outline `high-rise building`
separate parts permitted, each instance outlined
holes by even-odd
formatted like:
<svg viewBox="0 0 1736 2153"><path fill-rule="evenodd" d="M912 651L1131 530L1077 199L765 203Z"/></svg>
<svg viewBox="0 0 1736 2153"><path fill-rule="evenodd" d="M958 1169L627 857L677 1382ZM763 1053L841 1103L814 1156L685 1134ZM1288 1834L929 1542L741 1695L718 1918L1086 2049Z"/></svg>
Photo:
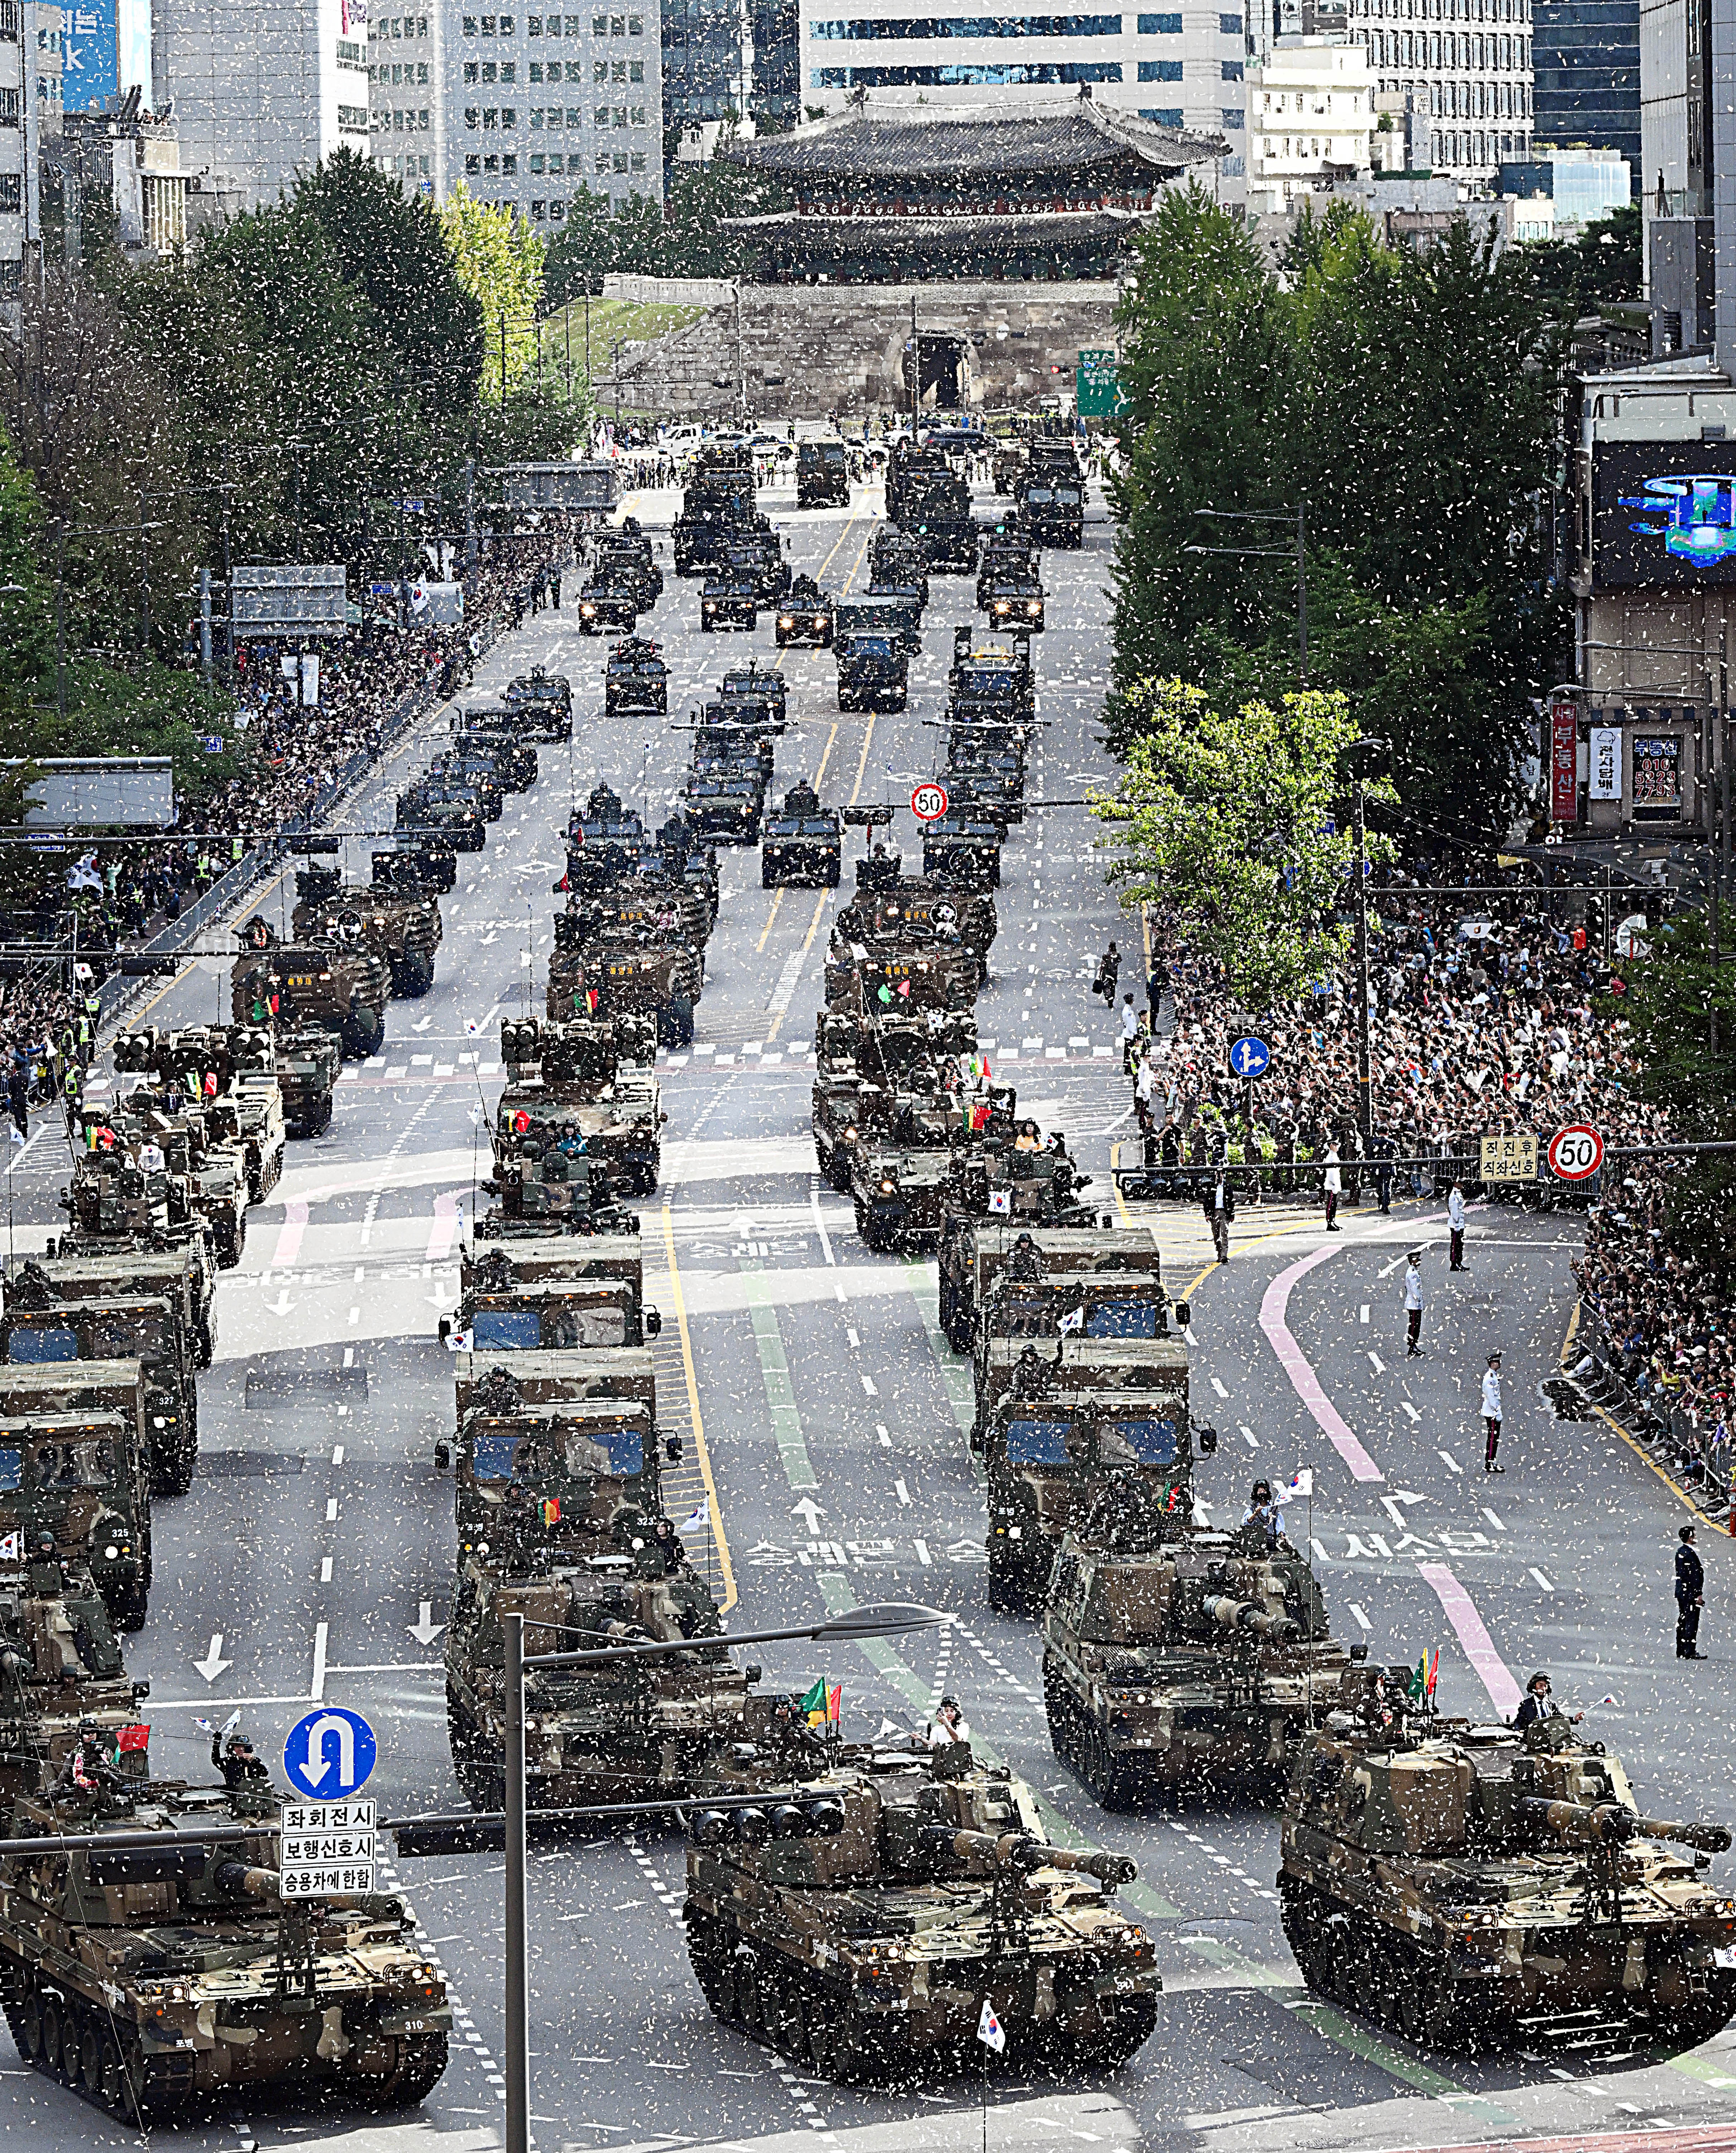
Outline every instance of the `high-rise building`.
<svg viewBox="0 0 1736 2153"><path fill-rule="evenodd" d="M173 102L185 168L233 176L246 206L268 203L341 146L367 155L369 135L366 6L359 0L281 0L265 10L239 0L155 0L152 19L153 102L160 109Z"/></svg>
<svg viewBox="0 0 1736 2153"><path fill-rule="evenodd" d="M1539 145L1590 146L1618 150L1639 173L1641 155L1640 0L1535 0L1535 138Z"/></svg>
<svg viewBox="0 0 1736 2153"><path fill-rule="evenodd" d="M1246 199L1251 210L1281 214L1297 199L1334 180L1352 180L1370 170L1377 114L1373 78L1365 51L1345 39L1285 35L1276 39L1262 64L1250 74Z"/></svg>
<svg viewBox="0 0 1736 2153"><path fill-rule="evenodd" d="M1428 118L1433 168L1467 180L1491 176L1500 162L1527 156L1534 131L1532 0L1349 0L1348 34L1366 52L1380 95L1404 97L1414 112Z"/></svg>
<svg viewBox="0 0 1736 2153"><path fill-rule="evenodd" d="M908 90L932 102L1007 104L1023 90L1051 99L1057 88L1086 85L1099 104L1126 108L1164 127L1226 136L1239 165L1246 124L1246 26L1242 6L1183 0L1147 12L963 17L915 15L909 0L851 0L860 12L841 19L825 12L834 0L801 0L800 61L803 103L835 109L854 90Z"/></svg>
<svg viewBox="0 0 1736 2153"><path fill-rule="evenodd" d="M663 127L669 132L697 127L713 129L718 122L742 120L751 112L754 100L755 59L754 23L759 2L751 9L747 0L662 0L660 23Z"/></svg>
<svg viewBox="0 0 1736 2153"><path fill-rule="evenodd" d="M661 70L657 16L644 8L586 8L582 13L468 13L434 2L427 12L375 14L367 43L374 160L407 187L443 202L459 183L479 200L508 205L545 231L559 231L580 189L607 196L617 210L633 195L661 200L662 184Z"/></svg>

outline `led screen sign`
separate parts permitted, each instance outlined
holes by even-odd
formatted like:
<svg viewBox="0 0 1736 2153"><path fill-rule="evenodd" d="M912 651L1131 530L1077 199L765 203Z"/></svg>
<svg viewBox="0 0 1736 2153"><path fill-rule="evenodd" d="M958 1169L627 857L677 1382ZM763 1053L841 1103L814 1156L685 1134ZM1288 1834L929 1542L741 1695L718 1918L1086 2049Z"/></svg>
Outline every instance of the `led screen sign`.
<svg viewBox="0 0 1736 2153"><path fill-rule="evenodd" d="M1722 444L1684 442L1657 444L1601 443L1595 454L1593 582L1597 588L1678 588L1736 584L1736 456Z"/></svg>

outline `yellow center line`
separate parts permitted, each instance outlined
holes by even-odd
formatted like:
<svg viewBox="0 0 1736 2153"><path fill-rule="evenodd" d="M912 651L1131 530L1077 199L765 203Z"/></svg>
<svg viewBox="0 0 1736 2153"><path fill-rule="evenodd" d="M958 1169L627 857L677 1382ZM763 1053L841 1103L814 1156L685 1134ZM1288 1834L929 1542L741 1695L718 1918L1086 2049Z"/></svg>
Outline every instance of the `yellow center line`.
<svg viewBox="0 0 1736 2153"><path fill-rule="evenodd" d="M814 789L817 791L825 773L840 728L835 720L830 726L828 739L817 770L811 781Z"/></svg>
<svg viewBox="0 0 1736 2153"><path fill-rule="evenodd" d="M718 1611L726 1613L737 1603L738 1593L730 1554L723 1527L721 1504L705 1440L686 1306L676 1252L671 1209L666 1202L662 1214L665 1248L673 1300L679 1336L696 1452L708 1499L713 1532L718 1550L724 1589Z"/></svg>
<svg viewBox="0 0 1736 2153"><path fill-rule="evenodd" d="M763 952L778 913L785 887L780 884L774 892L765 925L756 947L756 954Z"/></svg>

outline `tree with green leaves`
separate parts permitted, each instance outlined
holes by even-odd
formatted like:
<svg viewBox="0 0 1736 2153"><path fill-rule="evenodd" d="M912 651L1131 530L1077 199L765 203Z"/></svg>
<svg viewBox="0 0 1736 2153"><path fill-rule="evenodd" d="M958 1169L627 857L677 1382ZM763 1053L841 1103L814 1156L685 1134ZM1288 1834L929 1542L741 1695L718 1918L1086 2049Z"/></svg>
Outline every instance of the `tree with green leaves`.
<svg viewBox="0 0 1736 2153"><path fill-rule="evenodd" d="M508 205L481 202L459 183L439 211L441 227L459 283L479 306L485 344L482 379L485 393L497 403L534 376L538 346L537 325L541 311L546 247L542 237Z"/></svg>
<svg viewBox="0 0 1736 2153"><path fill-rule="evenodd" d="M1515 803L1517 768L1534 725L1529 702L1561 673L1567 616L1550 584L1541 511L1554 476L1558 354L1520 248L1497 255L1460 223L1426 248L1385 246L1366 216L1343 204L1300 221L1278 273L1271 271L1244 229L1195 187L1165 196L1122 306L1124 467L1117 489L1116 645L1109 738L1124 753L1142 722L1134 685L1172 671L1213 690L1276 701L1300 681L1293 517L1306 507L1309 685L1340 690L1364 730L1388 738L1414 828L1478 837L1500 834ZM1265 522L1205 517L1206 510L1258 512Z"/></svg>
<svg viewBox="0 0 1736 2153"><path fill-rule="evenodd" d="M1180 922L1191 941L1217 959L1240 1005L1256 1014L1303 992L1345 959L1351 930L1335 918L1354 865L1354 839L1343 810L1348 782L1343 758L1360 735L1345 696L1317 691L1287 695L1277 707L1256 699L1216 706L1203 690L1174 678L1141 683L1128 695L1137 724L1118 789L1092 804L1110 834L1102 842L1115 855L1107 877L1124 904L1160 903ZM1377 777L1366 790L1370 802L1396 803L1391 783ZM1368 855L1377 863L1392 857L1391 841L1371 832Z"/></svg>

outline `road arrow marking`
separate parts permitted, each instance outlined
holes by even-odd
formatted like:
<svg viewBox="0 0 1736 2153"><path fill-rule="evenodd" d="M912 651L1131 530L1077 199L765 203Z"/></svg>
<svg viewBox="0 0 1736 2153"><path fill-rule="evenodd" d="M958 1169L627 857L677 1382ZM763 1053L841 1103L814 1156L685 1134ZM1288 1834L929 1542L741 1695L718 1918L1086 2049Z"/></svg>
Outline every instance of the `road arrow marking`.
<svg viewBox="0 0 1736 2153"><path fill-rule="evenodd" d="M221 1657L221 1647L224 1641L223 1633L212 1633L207 1656L202 1660L196 1660L192 1663L210 1683L234 1663L231 1660Z"/></svg>
<svg viewBox="0 0 1736 2153"><path fill-rule="evenodd" d="M1407 1520L1399 1505L1414 1504L1428 1499L1411 1491L1398 1491L1379 1499L1382 1506L1387 1509L1393 1522L1402 1531L1407 1529Z"/></svg>
<svg viewBox="0 0 1736 2153"><path fill-rule="evenodd" d="M266 1304L267 1311L281 1317L287 1316L297 1305L292 1302L287 1290L281 1290L276 1300Z"/></svg>
<svg viewBox="0 0 1736 2153"><path fill-rule="evenodd" d="M411 1635L424 1646L430 1645L446 1626L431 1621L431 1601L424 1599L419 1604L419 1619L417 1624L407 1626Z"/></svg>
<svg viewBox="0 0 1736 2153"><path fill-rule="evenodd" d="M810 1535L817 1536L819 1524L826 1514L810 1497L805 1497L792 1507L791 1514L804 1518Z"/></svg>
<svg viewBox="0 0 1736 2153"><path fill-rule="evenodd" d="M433 1021L432 1016L425 1016L413 1024L411 1029L419 1033L424 1032L429 1028Z"/></svg>

